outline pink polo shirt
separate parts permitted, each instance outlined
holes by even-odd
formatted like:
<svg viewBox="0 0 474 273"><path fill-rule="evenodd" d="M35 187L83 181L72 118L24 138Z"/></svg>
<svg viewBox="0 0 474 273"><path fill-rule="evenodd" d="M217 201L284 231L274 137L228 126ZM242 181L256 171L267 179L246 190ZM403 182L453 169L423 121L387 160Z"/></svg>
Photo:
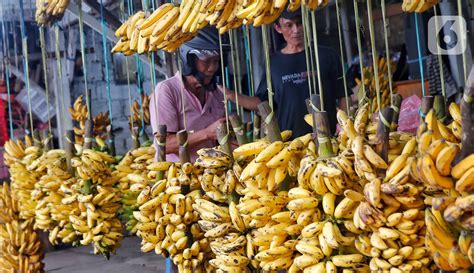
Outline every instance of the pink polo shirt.
<svg viewBox="0 0 474 273"><path fill-rule="evenodd" d="M188 133L200 131L219 119L225 116L224 104L223 103L224 98L222 93L218 90L208 91L206 94L205 106L202 106L198 98L185 88L178 72L172 77L157 84L155 91L151 96L150 109L151 123L154 134L158 132L158 125L166 125L168 133L176 133L181 130L184 130L184 119L182 111L183 107L183 101L182 92L184 92L184 110L186 114L186 122ZM193 147L189 147L189 151L193 162L197 159L197 150L206 147L215 147L217 142L211 139ZM175 162L180 160L178 154L167 154L166 160L170 162ZM154 143L156 149L158 145L155 137Z"/></svg>

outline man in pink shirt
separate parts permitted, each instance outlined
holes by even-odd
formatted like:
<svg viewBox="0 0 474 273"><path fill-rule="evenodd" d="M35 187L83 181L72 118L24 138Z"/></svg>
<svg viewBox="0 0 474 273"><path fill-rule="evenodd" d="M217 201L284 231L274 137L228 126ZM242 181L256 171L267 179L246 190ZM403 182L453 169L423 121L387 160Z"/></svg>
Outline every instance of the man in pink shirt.
<svg viewBox="0 0 474 273"><path fill-rule="evenodd" d="M158 131L158 125L166 125L168 133L166 141L166 160L174 162L179 160L178 153L178 142L175 134L185 128L188 132L188 146L191 160L195 161L198 156L195 152L204 147L211 147L216 146L216 126L225 121L224 99L223 94L216 88L216 75L220 67L220 58L217 32L213 29L201 30L195 38L181 46L179 54L183 65L183 71L176 73L173 77L161 82L156 86L155 91L152 95L150 104L151 124L155 135ZM155 137L154 144L157 149L158 145Z"/></svg>

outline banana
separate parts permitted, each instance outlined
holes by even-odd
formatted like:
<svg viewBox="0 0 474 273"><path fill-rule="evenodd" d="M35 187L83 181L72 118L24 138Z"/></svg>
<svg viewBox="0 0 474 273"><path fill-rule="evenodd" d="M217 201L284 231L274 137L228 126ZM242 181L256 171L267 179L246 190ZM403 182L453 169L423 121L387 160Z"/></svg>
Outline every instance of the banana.
<svg viewBox="0 0 474 273"><path fill-rule="evenodd" d="M388 167L387 163L368 145L364 145L363 148L363 153L365 157L371 164L380 169L387 169Z"/></svg>
<svg viewBox="0 0 474 273"><path fill-rule="evenodd" d="M438 156L432 158L436 158L436 167L440 174L444 176L448 176L450 174L451 170L451 166L452 162L458 153L460 148L456 145L452 144L450 144L439 152Z"/></svg>
<svg viewBox="0 0 474 273"><path fill-rule="evenodd" d="M334 265L338 267L352 267L358 264L359 263L363 262L364 258L363 255L359 254L347 254L345 255L336 255L331 257L331 260Z"/></svg>
<svg viewBox="0 0 474 273"><path fill-rule="evenodd" d="M440 174L435 165L435 164L429 154L426 154L422 156L421 171L422 175L426 178L426 182L431 185L436 187L440 187L446 189L450 189L454 187L454 184L450 177L444 177Z"/></svg>
<svg viewBox="0 0 474 273"><path fill-rule="evenodd" d="M473 167L474 167L474 154L471 154L459 162L453 167L451 171L451 175L456 179L460 179L466 172L467 171Z"/></svg>

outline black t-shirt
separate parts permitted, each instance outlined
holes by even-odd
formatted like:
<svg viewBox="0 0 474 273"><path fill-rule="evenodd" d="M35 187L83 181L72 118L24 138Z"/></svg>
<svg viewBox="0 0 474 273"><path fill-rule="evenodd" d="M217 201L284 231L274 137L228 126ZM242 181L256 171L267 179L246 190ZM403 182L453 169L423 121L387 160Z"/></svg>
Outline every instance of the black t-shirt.
<svg viewBox="0 0 474 273"><path fill-rule="evenodd" d="M294 54L285 54L278 52L270 57L271 64L272 86L274 94L274 108L278 121L281 130L293 130L293 137L301 136L312 131L311 127L304 121L304 116L308 113L305 100L309 97L308 72L305 52L304 51ZM340 59L337 53L332 49L327 47L319 46L319 61L321 69L321 77L324 94L324 103L325 109L328 113L330 126L333 133L335 132L337 120L336 115L337 101L345 96L344 92L343 81ZM267 101L268 97L266 77L264 76L257 90L256 95L263 101ZM317 87L317 74L315 74L316 85ZM319 87L316 92L319 94Z"/></svg>

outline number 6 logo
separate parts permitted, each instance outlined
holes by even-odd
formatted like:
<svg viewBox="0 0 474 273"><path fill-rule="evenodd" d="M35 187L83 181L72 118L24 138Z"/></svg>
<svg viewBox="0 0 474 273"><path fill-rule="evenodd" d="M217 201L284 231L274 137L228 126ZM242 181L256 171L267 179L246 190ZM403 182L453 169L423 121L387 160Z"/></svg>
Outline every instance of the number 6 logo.
<svg viewBox="0 0 474 273"><path fill-rule="evenodd" d="M428 23L428 48L431 53L437 55L457 55L462 54L466 49L467 30L465 19L459 16L432 16Z"/></svg>

